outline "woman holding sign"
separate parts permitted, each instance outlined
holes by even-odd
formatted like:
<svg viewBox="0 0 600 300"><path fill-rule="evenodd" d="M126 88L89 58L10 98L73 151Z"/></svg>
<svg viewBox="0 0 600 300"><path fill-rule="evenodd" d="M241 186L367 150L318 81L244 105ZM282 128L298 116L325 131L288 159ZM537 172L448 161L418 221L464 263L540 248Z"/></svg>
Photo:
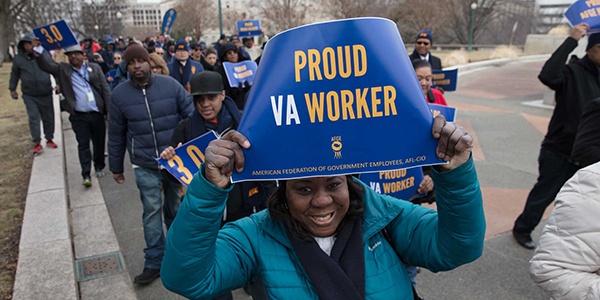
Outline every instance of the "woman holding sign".
<svg viewBox="0 0 600 300"><path fill-rule="evenodd" d="M231 173L244 169L245 162L242 148L248 149L252 145L240 132L231 131L209 145L206 151L206 161L192 181L176 218L169 231L161 275L165 287L187 297L197 299L209 299L226 291L243 286L245 282L262 278L270 299L409 299L416 298L403 262L426 268L435 272L449 270L477 259L482 253L485 228L481 194L471 154L473 139L463 128L438 116L434 121L432 133L439 141L437 149L438 157L450 163L434 167L433 176L436 183L438 212L374 192L361 182L349 176L316 177L283 181L268 201L268 209L219 228L228 193L234 187L230 182Z"/></svg>
<svg viewBox="0 0 600 300"><path fill-rule="evenodd" d="M227 62L235 64L246 60L241 51L234 43L228 42L222 46L219 55L220 55L219 60L220 64L216 65L213 69L221 75L223 84L225 88L226 95L233 99L239 110L243 110L245 104L246 96L251 86L246 82L246 84L238 86L231 86L228 81L227 76L223 63Z"/></svg>
<svg viewBox="0 0 600 300"><path fill-rule="evenodd" d="M412 61L413 67L417 76L418 81L429 104L430 103L437 104L447 106L447 103L441 91L435 89L431 89L432 82L433 78L432 69L431 65L425 60L417 59Z"/></svg>

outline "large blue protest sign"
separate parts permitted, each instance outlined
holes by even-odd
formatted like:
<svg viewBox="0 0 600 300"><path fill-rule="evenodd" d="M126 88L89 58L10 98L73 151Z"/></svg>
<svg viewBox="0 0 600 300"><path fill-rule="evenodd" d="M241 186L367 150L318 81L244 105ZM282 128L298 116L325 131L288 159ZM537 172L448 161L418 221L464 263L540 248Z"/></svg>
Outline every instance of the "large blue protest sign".
<svg viewBox="0 0 600 300"><path fill-rule="evenodd" d="M253 61L243 61L239 63L222 62L230 87L236 87L242 84L242 86L246 80L252 86L257 69L257 63Z"/></svg>
<svg viewBox="0 0 600 300"><path fill-rule="evenodd" d="M446 70L432 70L433 80L432 88L439 87L443 88L445 92L446 91L455 91L457 86L458 72L457 68Z"/></svg>
<svg viewBox="0 0 600 300"><path fill-rule="evenodd" d="M418 188L424 176L421 166L416 168L377 172L360 174L360 180L369 186L378 193L392 196L398 199L409 200L425 195L418 193Z"/></svg>
<svg viewBox="0 0 600 300"><path fill-rule="evenodd" d="M261 29L260 20L241 20L236 22L236 28L240 37L259 36L261 35Z"/></svg>
<svg viewBox="0 0 600 300"><path fill-rule="evenodd" d="M78 42L73 33L68 25L64 20L60 20L60 21L42 26L37 28L33 29L34 35L39 39L43 46L47 51L54 50L78 44Z"/></svg>
<svg viewBox="0 0 600 300"><path fill-rule="evenodd" d="M265 48L238 130L251 140L252 146L244 151L246 160L243 172L233 172L232 181L286 179L306 177L336 175L390 170L442 163L434 154L437 142L431 135L432 118L395 23L383 18L357 18L312 24L282 32L271 39Z"/></svg>
<svg viewBox="0 0 600 300"><path fill-rule="evenodd" d="M442 105L430 103L428 103L433 118L440 114L443 115L448 122L454 122L456 117L456 113L457 109L456 108Z"/></svg>
<svg viewBox="0 0 600 300"><path fill-rule="evenodd" d="M176 155L168 161L161 158L156 159L161 165L179 181L186 186L190 183L193 177L198 171L201 165L205 160L205 150L211 141L217 139L217 136L213 130L207 133L190 141L175 149Z"/></svg>
<svg viewBox="0 0 600 300"><path fill-rule="evenodd" d="M174 22L176 18L177 14L175 9L171 8L164 15L162 24L161 31L163 35L168 36Z"/></svg>
<svg viewBox="0 0 600 300"><path fill-rule="evenodd" d="M570 6L564 14L564 17L567 19L571 26L574 26L583 22L587 23L590 27L589 33L600 32L600 2L596 1L590 1L580 0L575 2Z"/></svg>

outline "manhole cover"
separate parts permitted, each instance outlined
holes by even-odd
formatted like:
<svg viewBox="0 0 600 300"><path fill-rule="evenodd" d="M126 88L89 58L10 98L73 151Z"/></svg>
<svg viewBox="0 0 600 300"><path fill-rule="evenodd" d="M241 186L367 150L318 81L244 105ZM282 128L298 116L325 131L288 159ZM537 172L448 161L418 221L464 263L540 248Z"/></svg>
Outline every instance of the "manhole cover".
<svg viewBox="0 0 600 300"><path fill-rule="evenodd" d="M77 267L78 281L86 281L107 276L121 272L123 269L123 260L120 252L116 252L80 259L76 261Z"/></svg>

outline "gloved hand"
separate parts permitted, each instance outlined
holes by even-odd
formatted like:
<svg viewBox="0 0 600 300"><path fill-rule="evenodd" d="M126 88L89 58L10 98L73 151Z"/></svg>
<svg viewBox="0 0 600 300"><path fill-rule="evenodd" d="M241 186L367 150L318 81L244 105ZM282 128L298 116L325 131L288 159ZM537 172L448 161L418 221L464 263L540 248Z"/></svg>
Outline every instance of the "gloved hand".
<svg viewBox="0 0 600 300"><path fill-rule="evenodd" d="M238 88L243 90L244 93L246 93L250 90L251 86L248 82L249 81L244 81L243 83L239 83Z"/></svg>

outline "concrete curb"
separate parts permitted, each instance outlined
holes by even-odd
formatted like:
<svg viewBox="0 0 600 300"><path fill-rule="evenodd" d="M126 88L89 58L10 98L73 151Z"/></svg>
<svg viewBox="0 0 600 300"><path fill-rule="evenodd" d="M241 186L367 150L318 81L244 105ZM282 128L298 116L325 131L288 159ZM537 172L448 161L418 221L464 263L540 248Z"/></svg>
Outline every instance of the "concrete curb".
<svg viewBox="0 0 600 300"><path fill-rule="evenodd" d="M42 154L34 158L26 202L19 247L19 257L15 279L13 295L13 299L17 300L42 299L79 299L78 287L73 266L74 254L71 239L66 183L63 135L58 101L54 100L55 116L55 142L61 147L57 149L50 149L46 148Z"/></svg>
<svg viewBox="0 0 600 300"><path fill-rule="evenodd" d="M131 280L124 265L117 240L97 178L92 178L93 186L87 189L81 185L81 179L76 139L68 121L68 114L60 112L58 97L55 97L55 142L59 145L59 149L45 149L42 154L34 158L24 216L19 248L19 258L12 299L137 299ZM106 267L105 257L114 258L118 263L116 268L109 272L105 270L94 276L85 277L86 269Z"/></svg>

